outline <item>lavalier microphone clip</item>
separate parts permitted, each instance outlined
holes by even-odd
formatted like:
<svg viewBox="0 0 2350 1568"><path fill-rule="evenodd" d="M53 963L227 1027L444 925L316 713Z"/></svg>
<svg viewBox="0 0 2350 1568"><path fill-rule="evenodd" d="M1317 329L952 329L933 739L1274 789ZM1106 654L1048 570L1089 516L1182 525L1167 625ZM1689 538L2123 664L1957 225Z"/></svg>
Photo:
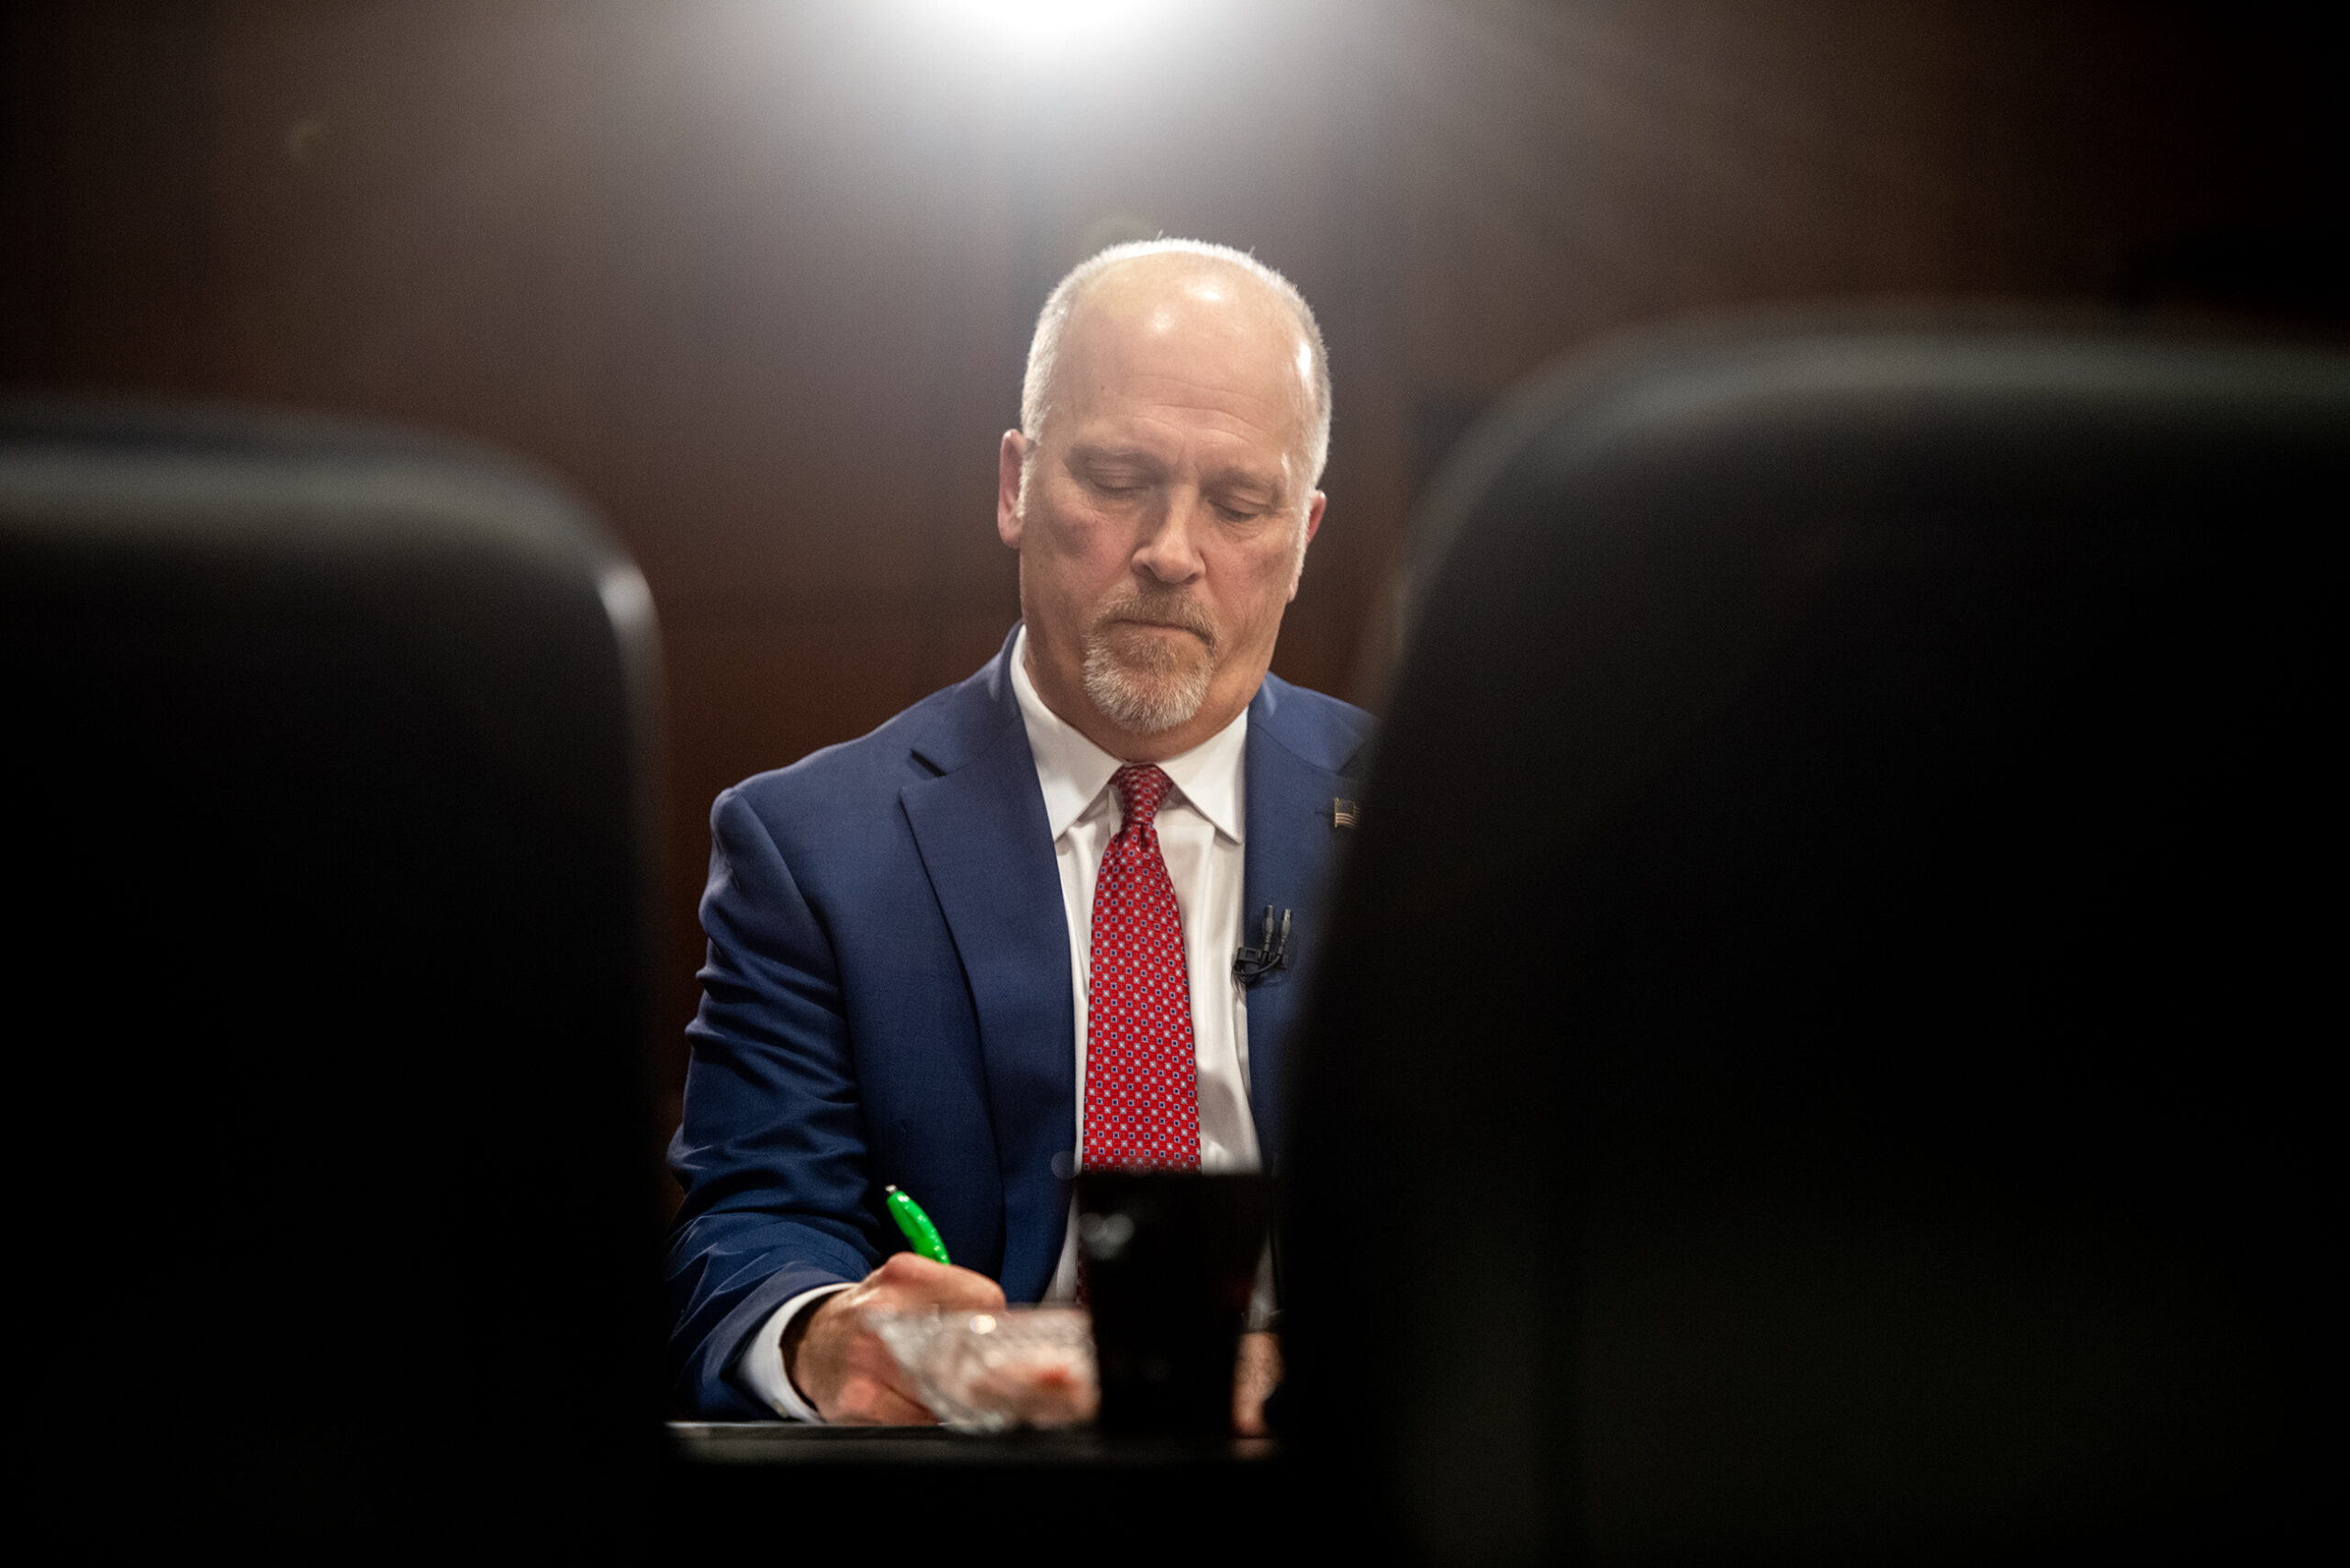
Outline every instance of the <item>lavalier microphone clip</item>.
<svg viewBox="0 0 2350 1568"><path fill-rule="evenodd" d="M1276 926L1276 910L1268 904L1263 910L1262 929L1258 946L1242 946L1237 949L1233 969L1234 977L1245 985L1253 985L1266 974L1284 966L1286 947L1291 927L1292 913L1289 909L1280 909Z"/></svg>

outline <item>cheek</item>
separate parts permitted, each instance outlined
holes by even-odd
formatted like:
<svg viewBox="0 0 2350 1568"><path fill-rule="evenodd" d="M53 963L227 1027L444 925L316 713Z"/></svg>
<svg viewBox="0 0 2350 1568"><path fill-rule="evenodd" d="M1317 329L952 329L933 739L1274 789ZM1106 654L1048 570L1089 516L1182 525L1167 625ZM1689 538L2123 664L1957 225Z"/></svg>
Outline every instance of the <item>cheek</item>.
<svg viewBox="0 0 2350 1568"><path fill-rule="evenodd" d="M1122 557L1120 532L1110 521L1085 506L1069 504L1067 498L1055 498L1056 503L1038 511L1037 520L1042 522L1046 543L1053 555L1070 563L1096 566L1106 561L1113 564Z"/></svg>
<svg viewBox="0 0 2350 1568"><path fill-rule="evenodd" d="M1251 540L1245 547L1227 554L1224 590L1219 594L1227 613L1235 622L1254 630L1265 630L1277 622L1287 600L1295 558L1294 546L1284 539L1277 543Z"/></svg>
<svg viewBox="0 0 2350 1568"><path fill-rule="evenodd" d="M1092 519L1058 513L1045 529L1032 528L1031 537L1039 548L1024 553L1024 571L1028 571L1048 597L1076 613L1085 613L1116 590L1126 574L1126 556L1113 531Z"/></svg>

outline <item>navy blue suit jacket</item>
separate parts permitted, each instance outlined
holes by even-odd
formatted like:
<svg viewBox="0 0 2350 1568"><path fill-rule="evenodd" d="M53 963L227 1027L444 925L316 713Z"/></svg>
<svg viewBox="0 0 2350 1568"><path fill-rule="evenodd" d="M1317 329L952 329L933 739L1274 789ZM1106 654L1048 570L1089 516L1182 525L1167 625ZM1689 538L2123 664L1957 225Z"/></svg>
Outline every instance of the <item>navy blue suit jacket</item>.
<svg viewBox="0 0 2350 1568"><path fill-rule="evenodd" d="M710 941L681 1124L669 1156L686 1193L667 1249L675 1387L680 1405L704 1419L743 1419L772 1414L733 1376L748 1335L788 1298L817 1285L860 1279L901 1243L877 1200L885 1182L915 1193L936 1222L956 1261L996 1277L1012 1301L1035 1301L1048 1286L1065 1239L1068 1192L1052 1161L1076 1143L1075 1025L1069 944L1053 844L1010 673L1011 639L987 667L865 735L726 790L714 803L711 870L700 913ZM1283 1037L1300 998L1337 841L1333 799L1356 796L1372 721L1360 710L1269 676L1251 703L1245 748L1244 928L1253 940L1263 906L1293 911L1286 962L1248 992L1249 1076L1259 1137L1269 1168L1278 1169Z"/></svg>

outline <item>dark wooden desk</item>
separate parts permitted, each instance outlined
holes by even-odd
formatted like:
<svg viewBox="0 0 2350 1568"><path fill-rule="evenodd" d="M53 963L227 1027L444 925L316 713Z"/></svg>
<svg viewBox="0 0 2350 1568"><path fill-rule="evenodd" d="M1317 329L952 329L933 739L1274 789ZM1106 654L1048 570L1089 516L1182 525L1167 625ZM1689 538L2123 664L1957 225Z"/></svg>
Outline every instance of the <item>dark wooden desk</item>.
<svg viewBox="0 0 2350 1568"><path fill-rule="evenodd" d="M664 1511L682 1538L719 1541L768 1557L786 1546L801 1561L910 1552L955 1542L959 1555L1042 1563L1082 1555L1075 1542L1114 1544L1120 1562L1259 1561L1285 1554L1301 1531L1291 1466L1273 1439L1184 1440L1103 1436L1087 1431L966 1436L936 1428L839 1428L784 1424L672 1422L667 1428L673 1458Z"/></svg>
<svg viewBox="0 0 2350 1568"><path fill-rule="evenodd" d="M671 1422L667 1427L677 1454L690 1463L737 1466L914 1466L1176 1468L1270 1464L1279 1459L1278 1444L1271 1439L1196 1440L1106 1437L1089 1430L1056 1432L1024 1431L993 1436L963 1435L937 1428L830 1428L778 1422L722 1423Z"/></svg>

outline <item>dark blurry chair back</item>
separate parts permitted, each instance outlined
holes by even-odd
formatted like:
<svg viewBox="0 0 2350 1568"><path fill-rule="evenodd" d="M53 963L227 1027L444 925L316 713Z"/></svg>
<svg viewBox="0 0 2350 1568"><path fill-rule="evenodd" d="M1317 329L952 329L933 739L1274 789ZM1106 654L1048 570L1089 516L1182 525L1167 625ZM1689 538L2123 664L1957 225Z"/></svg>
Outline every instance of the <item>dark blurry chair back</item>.
<svg viewBox="0 0 2350 1568"><path fill-rule="evenodd" d="M646 1093L655 639L643 579L589 519L543 482L494 463L389 436L261 419L80 412L0 405L0 637L5 637L14 1112L18 1356L34 1370L16 1426L48 1530L87 1549L218 1538L382 1545L520 1533L542 1546L621 1539L658 1440L655 1174Z"/></svg>
<svg viewBox="0 0 2350 1568"><path fill-rule="evenodd" d="M1421 591L1300 1059L1287 1210L1289 1353L1306 1435L1380 1544L1427 1561L1841 1561L2191 1555L2281 1540L2333 1492L2337 1247L2320 1151L2337 1143L2338 926L2339 538L2350 502L2350 359L2315 351L1976 326L1687 339L1550 378L1499 415L1449 472L1426 522L1439 543Z"/></svg>

